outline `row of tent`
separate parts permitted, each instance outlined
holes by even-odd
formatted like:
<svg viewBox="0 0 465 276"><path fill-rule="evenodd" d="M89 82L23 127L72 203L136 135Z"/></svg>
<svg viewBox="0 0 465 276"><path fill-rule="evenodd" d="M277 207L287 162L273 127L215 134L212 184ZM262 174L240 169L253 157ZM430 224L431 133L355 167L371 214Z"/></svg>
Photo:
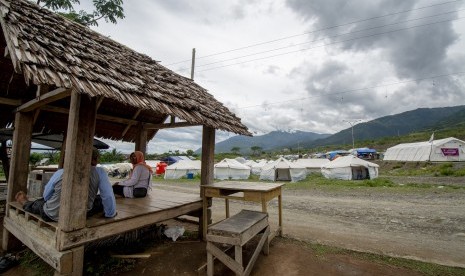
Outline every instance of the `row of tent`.
<svg viewBox="0 0 465 276"><path fill-rule="evenodd" d="M375 178L378 176L378 165L358 158L354 156L339 157L333 161L325 159L299 159L294 162L289 161L281 157L274 161L270 161L262 160L258 162L250 161L243 164L235 159L224 159L220 162L214 165L214 179L225 180L231 179L234 180L244 179L248 179L251 174L259 175L259 179L265 181L286 181L297 182L305 179L309 173L316 172L321 172L325 177L345 180ZM181 160L172 165L166 167L164 179L179 179L191 174L195 175L200 174L201 165L200 161L193 161Z"/></svg>

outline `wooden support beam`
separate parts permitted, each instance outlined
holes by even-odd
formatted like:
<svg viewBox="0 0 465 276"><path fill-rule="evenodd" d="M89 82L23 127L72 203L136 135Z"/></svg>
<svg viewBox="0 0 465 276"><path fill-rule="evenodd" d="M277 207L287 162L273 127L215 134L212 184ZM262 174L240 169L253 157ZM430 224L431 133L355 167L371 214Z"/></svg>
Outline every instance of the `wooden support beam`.
<svg viewBox="0 0 465 276"><path fill-rule="evenodd" d="M37 87L36 93L36 97L39 97L46 94L47 93L48 93L50 88L49 85L43 84L39 85Z"/></svg>
<svg viewBox="0 0 465 276"><path fill-rule="evenodd" d="M212 185L214 181L214 160L215 138L215 129L207 126L203 126L202 141L201 169L201 185ZM205 196L204 188L200 188L200 195L203 199L203 211L202 215L203 219L202 224L202 236L205 241L206 238L208 222L211 220L211 213L208 207L211 206L211 198L209 202Z"/></svg>
<svg viewBox="0 0 465 276"><path fill-rule="evenodd" d="M14 198L17 192L22 191L27 191L27 184L29 169L29 161L32 138L33 120L33 113L24 113L18 112L15 116L15 129L13 133L12 153L8 183L7 194L7 207L9 202L14 201ZM8 231L4 229L3 236L3 250L10 250L18 245L18 243ZM6 212L8 216L8 206Z"/></svg>
<svg viewBox="0 0 465 276"><path fill-rule="evenodd" d="M140 122L134 120L121 118L112 116L97 114L96 117L97 120L108 121L116 123L125 124L130 124L132 125L137 124ZM52 106L43 106L42 105L41 110L51 112L53 112L65 114L69 114L69 110L65 108L58 107Z"/></svg>
<svg viewBox="0 0 465 276"><path fill-rule="evenodd" d="M122 137L126 136L125 135L132 125L132 124L128 125L127 125L123 131L122 133ZM139 109L132 117L133 121L134 120L137 118L141 111L141 109Z"/></svg>
<svg viewBox="0 0 465 276"><path fill-rule="evenodd" d="M12 99L8 98L0 97L0 104L14 106L20 106L22 103L22 101L18 99Z"/></svg>
<svg viewBox="0 0 465 276"><path fill-rule="evenodd" d="M209 185L213 184L214 178L214 161L215 139L215 129L207 126L203 126L202 141L201 169L201 185Z"/></svg>
<svg viewBox="0 0 465 276"><path fill-rule="evenodd" d="M0 160L2 161L2 165L6 180L8 183L9 175L10 162L9 160L7 150L7 141L1 141L0 156Z"/></svg>
<svg viewBox="0 0 465 276"><path fill-rule="evenodd" d="M144 128L148 130L153 129L163 129L172 128L185 127L198 126L202 124L194 124L187 122L176 122L178 123L158 124L144 124Z"/></svg>
<svg viewBox="0 0 465 276"><path fill-rule="evenodd" d="M144 155L144 156L146 155L147 145L147 139L148 131L142 127L142 124L140 124L138 129L139 133L137 136L135 143L135 150L137 151L141 151Z"/></svg>
<svg viewBox="0 0 465 276"><path fill-rule="evenodd" d="M87 201L90 177L91 160L93 140L96 118L96 98L91 98L73 91L71 97L70 110L68 123L64 169L63 180L60 204L60 214L58 224L61 231L68 232L84 228L86 224Z"/></svg>
<svg viewBox="0 0 465 276"><path fill-rule="evenodd" d="M71 94L71 89L59 88L54 90L37 97L34 99L22 105L16 109L16 112L26 112L31 111L47 104L56 101L70 96Z"/></svg>

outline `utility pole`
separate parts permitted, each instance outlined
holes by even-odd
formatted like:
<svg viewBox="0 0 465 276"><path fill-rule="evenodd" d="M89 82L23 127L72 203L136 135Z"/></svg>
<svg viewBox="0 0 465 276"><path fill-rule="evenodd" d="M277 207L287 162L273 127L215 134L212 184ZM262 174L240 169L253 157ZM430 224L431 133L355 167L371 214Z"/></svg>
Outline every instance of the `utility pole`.
<svg viewBox="0 0 465 276"><path fill-rule="evenodd" d="M352 133L352 142L353 146L352 149L355 149L354 136L354 130L353 128L356 123L362 121L361 119L356 119L354 120L343 120L343 122L346 122L350 124L351 125Z"/></svg>
<svg viewBox="0 0 465 276"><path fill-rule="evenodd" d="M194 74L195 62L195 55L196 51L194 47L192 50L192 56L191 71L191 80L195 79L194 78Z"/></svg>

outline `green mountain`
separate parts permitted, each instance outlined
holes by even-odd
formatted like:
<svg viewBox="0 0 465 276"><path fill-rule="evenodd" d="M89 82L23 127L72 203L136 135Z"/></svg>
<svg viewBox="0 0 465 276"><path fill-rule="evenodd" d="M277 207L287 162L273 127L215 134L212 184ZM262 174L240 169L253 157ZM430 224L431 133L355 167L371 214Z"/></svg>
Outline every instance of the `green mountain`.
<svg viewBox="0 0 465 276"><path fill-rule="evenodd" d="M295 144L295 148L299 147L303 148L303 143L330 136L330 134L320 134L316 133L299 131L294 132L274 131L264 135L251 137L243 136L235 136L224 141L220 142L215 145L215 153L224 153L231 152L231 148L237 147L240 149L239 153L246 154L251 153L251 147L259 147L265 151L270 151L275 149L279 149L293 147Z"/></svg>
<svg viewBox="0 0 465 276"><path fill-rule="evenodd" d="M379 139L383 137L404 136L416 132L428 130L432 132L440 129L454 127L465 124L465 106L456 106L454 107L432 108L421 108L411 111L409 111L394 115L382 117L368 122L358 124L353 127L355 141ZM352 144L352 129L348 128L326 138L308 142L304 145L306 148L331 145Z"/></svg>
<svg viewBox="0 0 465 276"><path fill-rule="evenodd" d="M437 139L453 136L459 139L465 139L465 106L455 106L453 107L431 108L421 108L394 115L377 118L371 121L355 125L353 129L356 147L374 146L378 146L383 149L399 143L419 141L427 141L434 131L436 140ZM274 131L264 135L252 137L240 136L235 136L224 141L217 143L215 147L215 153L230 153L232 148L236 147L240 149L239 153L244 154L251 154L251 147L258 146L264 151L278 151L285 148L292 149L306 149L330 146L339 147L346 149L350 148L352 143L352 129L350 127L332 135L300 131L292 132ZM200 153L200 148L195 152Z"/></svg>

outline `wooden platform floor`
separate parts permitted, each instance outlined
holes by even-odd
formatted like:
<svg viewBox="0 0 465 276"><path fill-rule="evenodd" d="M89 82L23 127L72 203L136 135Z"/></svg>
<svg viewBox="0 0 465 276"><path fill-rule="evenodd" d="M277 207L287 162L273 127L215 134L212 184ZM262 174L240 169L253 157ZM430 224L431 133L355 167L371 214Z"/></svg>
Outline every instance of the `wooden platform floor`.
<svg viewBox="0 0 465 276"><path fill-rule="evenodd" d="M191 211L193 211L201 209L202 199L199 194L191 194L161 190L151 189L145 198L127 198L117 197L116 202L117 216L111 219L103 218L99 214L87 219L87 227L92 227L123 220L127 220L141 216L145 216L149 214L158 213L167 213L166 219L171 219L170 215L168 215L168 211L188 206L192 206Z"/></svg>
<svg viewBox="0 0 465 276"><path fill-rule="evenodd" d="M202 213L202 200L199 194L190 194L152 189L145 198L127 199L129 198L117 198L116 202L117 212L117 216L113 218L104 218L102 214L97 214L87 220L85 228L69 232L64 232L60 231L57 222L45 222L37 215L31 214L23 210L19 203L15 202L9 203L10 209L9 213L4 219L4 227L30 248L37 247L37 240L44 246L42 250L60 252L97 240L105 238L171 219L184 215L192 214L199 217ZM33 250L37 253L41 250Z"/></svg>

